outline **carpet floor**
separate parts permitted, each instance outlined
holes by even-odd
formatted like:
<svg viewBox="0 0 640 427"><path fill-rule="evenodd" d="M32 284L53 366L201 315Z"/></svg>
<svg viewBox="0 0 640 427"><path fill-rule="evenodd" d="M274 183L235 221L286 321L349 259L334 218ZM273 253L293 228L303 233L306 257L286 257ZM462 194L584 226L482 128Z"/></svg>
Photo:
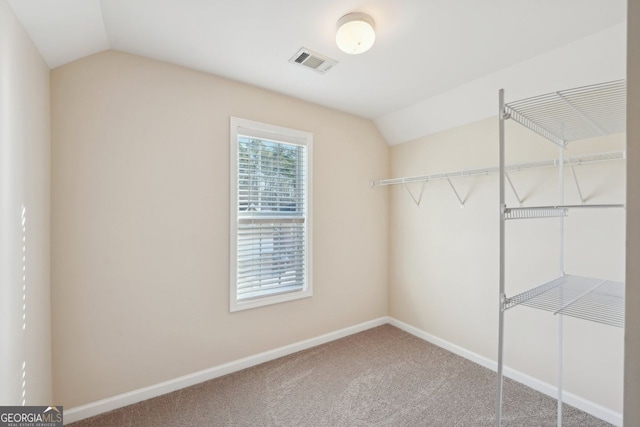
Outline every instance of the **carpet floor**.
<svg viewBox="0 0 640 427"><path fill-rule="evenodd" d="M354 335L133 405L71 424L75 427L123 426L293 426L297 427L344 426L493 426L495 421L496 389L496 373L389 325L384 325ZM556 426L556 400L508 379L504 383L503 426ZM563 426L593 427L611 425L565 404Z"/></svg>

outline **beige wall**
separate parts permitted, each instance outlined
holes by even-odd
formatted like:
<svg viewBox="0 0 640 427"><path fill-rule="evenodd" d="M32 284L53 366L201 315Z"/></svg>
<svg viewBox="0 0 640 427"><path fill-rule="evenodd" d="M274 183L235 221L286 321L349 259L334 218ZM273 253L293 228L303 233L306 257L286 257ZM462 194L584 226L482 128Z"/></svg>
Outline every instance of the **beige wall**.
<svg viewBox="0 0 640 427"><path fill-rule="evenodd" d="M0 405L22 405L23 401L28 405L52 404L49 263L50 133L49 85L49 69L22 28L5 0L0 0ZM25 209L23 233L23 205Z"/></svg>
<svg viewBox="0 0 640 427"><path fill-rule="evenodd" d="M462 209L446 181L427 183L419 209L402 187L393 187L390 197L390 315L461 347L494 360L497 356L499 244L498 175L452 179L467 205ZM565 390L617 411L622 411L623 331L619 329L565 317ZM391 151L391 176L398 177L494 166L498 163L498 124L495 118L474 123L394 147ZM566 273L624 280L624 210L572 212L566 222ZM559 263L557 219L508 222L507 227L507 294L512 295L557 276ZM550 313L523 307L506 312L506 365L551 384L556 380L557 321ZM584 194L593 203L619 203L624 200L624 162L579 166L576 171ZM553 169L512 173L511 177L526 206L553 204L558 200L557 171ZM558 154L554 145L512 122L507 122L507 160L511 163L555 158ZM570 146L568 154L624 149L624 136L616 135L605 139L577 142ZM566 177L566 203L580 203L568 171ZM507 189L507 204L517 206L516 197ZM420 192L420 184L412 184L412 191Z"/></svg>
<svg viewBox="0 0 640 427"><path fill-rule="evenodd" d="M626 427L640 425L640 358L640 265L638 261L640 257L640 225L638 221L640 217L640 144L640 81L640 0L628 0L628 52L627 61L628 71L627 75L628 87L627 138L628 160L627 191L627 234L626 319L625 351L624 418Z"/></svg>
<svg viewBox="0 0 640 427"><path fill-rule="evenodd" d="M387 314L387 193L369 189L369 179L388 175L388 148L370 121L229 80L114 51L107 51L58 68L51 72L52 108L52 251L54 395L57 403L72 407L156 383L383 316ZM229 116L235 116L312 132L314 136L314 297L235 313L229 313Z"/></svg>

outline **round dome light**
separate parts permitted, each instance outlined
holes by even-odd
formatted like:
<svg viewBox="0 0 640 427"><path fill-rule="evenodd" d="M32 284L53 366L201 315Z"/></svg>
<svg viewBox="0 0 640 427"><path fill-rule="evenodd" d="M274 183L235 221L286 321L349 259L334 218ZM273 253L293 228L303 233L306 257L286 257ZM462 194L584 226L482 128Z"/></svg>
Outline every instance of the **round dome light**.
<svg viewBox="0 0 640 427"><path fill-rule="evenodd" d="M368 15L361 13L350 13L340 18L337 24L336 42L339 48L344 52L348 54L360 54L370 49L375 42L374 20Z"/></svg>

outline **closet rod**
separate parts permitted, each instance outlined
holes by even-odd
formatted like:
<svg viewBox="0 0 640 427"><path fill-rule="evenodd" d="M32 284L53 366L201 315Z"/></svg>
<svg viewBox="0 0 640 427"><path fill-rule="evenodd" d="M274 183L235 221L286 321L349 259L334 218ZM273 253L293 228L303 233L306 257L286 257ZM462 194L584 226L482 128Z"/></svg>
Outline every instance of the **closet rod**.
<svg viewBox="0 0 640 427"><path fill-rule="evenodd" d="M457 177L466 177L471 176L486 175L494 173L499 173L500 167L491 167L487 168L470 169L444 173L389 179L371 181L371 186L375 187L420 182L426 182ZM591 163L615 160L622 160L626 158L626 151L615 151L602 153L585 155L566 158L564 162L565 166L574 166ZM559 166L559 159L552 159L550 160L535 161L515 164L505 166L505 172L517 171L555 167Z"/></svg>

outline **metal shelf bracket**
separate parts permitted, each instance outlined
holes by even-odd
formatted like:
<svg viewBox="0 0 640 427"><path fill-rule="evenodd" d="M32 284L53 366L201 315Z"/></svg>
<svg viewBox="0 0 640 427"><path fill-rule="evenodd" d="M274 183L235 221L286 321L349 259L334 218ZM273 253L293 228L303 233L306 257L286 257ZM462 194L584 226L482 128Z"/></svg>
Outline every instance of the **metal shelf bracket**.
<svg viewBox="0 0 640 427"><path fill-rule="evenodd" d="M587 200L583 195L575 169L573 165L570 166L572 174L576 187L579 197L583 205L584 204L585 204Z"/></svg>
<svg viewBox="0 0 640 427"><path fill-rule="evenodd" d="M506 172L505 171L505 175L514 195L518 201L520 207L521 205L522 208L524 199L520 198L510 177L508 173Z"/></svg>
<svg viewBox="0 0 640 427"><path fill-rule="evenodd" d="M505 311L506 311L509 306L511 302L511 299L508 297L504 293L500 295L500 310L504 312Z"/></svg>
<svg viewBox="0 0 640 427"><path fill-rule="evenodd" d="M423 195L424 188L427 181L423 181L420 190L419 196L416 198L409 188L406 183L403 183L404 188L405 188L412 199L419 208Z"/></svg>
<svg viewBox="0 0 640 427"><path fill-rule="evenodd" d="M459 194L455 187L449 178L447 177L446 179L454 193L459 202L461 206L459 207L464 208L465 202L466 201L462 199Z"/></svg>

